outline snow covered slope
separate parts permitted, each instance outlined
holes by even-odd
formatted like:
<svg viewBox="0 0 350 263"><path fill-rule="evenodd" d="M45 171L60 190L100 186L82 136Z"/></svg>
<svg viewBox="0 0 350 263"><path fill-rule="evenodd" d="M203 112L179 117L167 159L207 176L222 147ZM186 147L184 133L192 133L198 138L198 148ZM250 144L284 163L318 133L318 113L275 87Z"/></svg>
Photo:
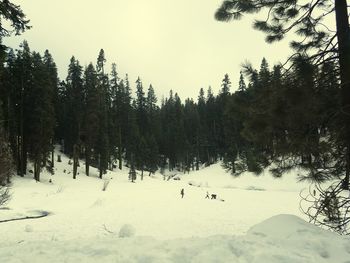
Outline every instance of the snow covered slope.
<svg viewBox="0 0 350 263"><path fill-rule="evenodd" d="M241 236L213 236L205 238L196 238L176 239L165 241L160 241L150 237L140 237L120 238L116 235L110 234L105 237L59 241L54 239L48 242L41 241L9 243L2 244L0 248L0 255L3 262L29 262L44 263L49 262L53 263L65 262L69 263L78 262L131 262L179 263L192 262L204 263L208 262L273 263L331 263L346 263L350 255L350 249L349 238L340 237L335 234L319 229L292 215L277 215L251 228L247 235Z"/></svg>
<svg viewBox="0 0 350 263"><path fill-rule="evenodd" d="M141 182L139 176L135 184L128 182L128 170L110 172L101 180L97 178L97 172L94 168L90 177L84 175L84 167L82 162L76 181L72 179L72 166L68 164L68 159L63 156L61 163L56 163L55 175L43 174L41 183L37 183L29 176L25 178L14 177L12 191L13 197L6 210L0 210L0 219L22 216L35 211L48 212L48 216L38 219L30 219L0 223L0 262L99 262L285 262L346 262L350 252L349 239L316 228L299 218L304 216L299 212L299 191L307 185L296 183L296 174L292 173L281 179L274 179L267 174L259 177L248 174L235 178L225 172L219 164L185 175L178 173L179 180L163 180L161 173L151 177L147 176ZM218 197L214 200L204 198L207 192ZM179 192L183 187L185 192L183 200ZM105 182L109 182L106 191L102 191Z"/></svg>

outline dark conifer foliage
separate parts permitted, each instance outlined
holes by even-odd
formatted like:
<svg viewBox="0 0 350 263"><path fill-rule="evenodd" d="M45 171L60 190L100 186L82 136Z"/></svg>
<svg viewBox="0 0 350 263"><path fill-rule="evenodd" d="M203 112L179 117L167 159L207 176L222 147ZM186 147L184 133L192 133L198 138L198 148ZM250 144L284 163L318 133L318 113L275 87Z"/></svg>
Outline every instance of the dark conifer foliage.
<svg viewBox="0 0 350 263"><path fill-rule="evenodd" d="M109 91L109 84L108 77L105 73L105 66L106 60L103 48L101 49L97 59L97 65L96 67L98 79L98 108L98 114L99 118L98 127L98 134L97 138L98 144L96 145L95 152L96 157L98 160L99 176L102 180L102 175L106 173L110 161L109 148L109 138L108 134L109 129L109 125L108 121L109 117L109 110L111 103Z"/></svg>
<svg viewBox="0 0 350 263"><path fill-rule="evenodd" d="M49 154L52 150L52 141L54 134L54 125L55 121L53 99L53 87L50 81L51 77L47 67L45 65L39 53L33 53L33 58L32 86L27 95L28 96L28 100L31 104L31 110L32 114L28 114L27 120L26 131L28 135L28 150L29 158L33 161L34 167L34 177L38 182L40 179L40 171L42 166L46 166L46 160Z"/></svg>
<svg viewBox="0 0 350 263"><path fill-rule="evenodd" d="M141 180L146 172L150 175L159 168L176 169L186 172L214 163L221 159L225 168L236 176L247 170L258 174L266 167L273 163L275 176L281 176L283 172L296 166L301 166L310 170L312 180L321 181L334 175L339 169L328 167L336 155L344 154L340 138L341 118L333 118L341 107L340 84L336 65L330 61L320 66L311 64L307 57L300 56L293 60L293 67L287 72L283 72L281 66L270 67L267 60L263 58L259 71L247 65L241 73L239 83L232 84L228 75L224 76L219 94L215 96L210 86L206 92L200 88L197 100L187 99L183 102L173 90L159 105L152 84L146 91L140 77L136 80L134 97L128 76L121 80L114 63L110 75L106 74L104 51L100 51L95 68L91 62L84 70L73 56L68 67L68 75L65 82L60 82L57 77L57 70L52 57L47 50L42 58L38 53L31 51L25 41L16 55L11 49L7 52L1 80L4 84L1 92L6 99L2 107L5 117L4 128L7 133L19 176L26 173L27 158L35 164L35 179L40 180L40 170L47 165L47 159L55 143L61 144L63 151L73 158L73 178L76 178L79 159L85 159L85 173L90 176L90 166L98 168L100 178L110 169L123 167L123 163L140 171ZM52 155L49 167L54 165ZM339 161L339 167L345 164Z"/></svg>
<svg viewBox="0 0 350 263"><path fill-rule="evenodd" d="M1 102L0 103L0 206L4 205L10 198L10 196L9 189L5 186L10 183L10 178L12 174L13 166L13 160L12 158L10 146L5 134L3 126L4 122L4 119L2 111Z"/></svg>
<svg viewBox="0 0 350 263"><path fill-rule="evenodd" d="M346 162L342 161L337 162L338 168L332 170L329 165L336 156L346 156L347 149L344 136L343 122L341 94L342 88L338 65L331 58L320 65L312 62L307 54L293 57L290 70L284 71L280 65L271 67L264 57L258 70L247 64L240 74L239 83L231 83L229 75L225 74L218 94L214 95L210 86L206 91L201 87L197 100L189 99L183 100L173 91L159 104L152 85L144 85L140 77L130 82L128 76L120 77L116 64L112 64L111 73L107 74L105 51L101 49L97 57L96 67L91 63L84 69L74 56L69 63L66 81L58 81L56 66L50 53L46 51L43 57L30 50L28 43L24 42L16 53L11 50L4 51L1 67L1 88L4 128L10 143L18 174L23 176L27 170L27 159L31 160L36 168L35 176L38 181L40 169L46 165L48 154L53 151L53 144L61 144L64 152L73 158L73 177L76 178L79 159L85 159L85 175L90 175L90 166L98 168L100 178L110 169L123 168L123 163L140 171L141 180L146 172L153 173L159 168L177 169L186 172L214 163L221 159L224 165L232 174L237 175L246 170L258 173L274 162L274 175L279 176L291 167L300 166L310 169L313 180L322 180L339 172ZM258 11L237 1L227 1L218 12L217 17L229 16L228 9L239 9L233 18L243 12ZM282 10L277 8L280 2L268 1L266 6L277 12L275 16L285 19L294 17L291 11L282 15ZM272 30L275 24L264 28L276 38L280 33ZM263 29L262 24L257 21L258 28ZM54 165L52 156L50 166ZM45 129L41 128L45 121Z"/></svg>
<svg viewBox="0 0 350 263"><path fill-rule="evenodd" d="M25 41L15 55L11 49L8 54L4 77L6 99L6 106L3 108L8 120L5 125L16 165L18 174L22 176L26 173L28 158L33 162L35 179L40 181L40 172L43 167L47 166L47 159L49 154L52 150L54 136L55 118L54 94L57 89L57 75L54 63L49 52L46 51L44 57L35 52L31 52L28 43Z"/></svg>
<svg viewBox="0 0 350 263"><path fill-rule="evenodd" d="M8 0L5 1L0 1L0 88L0 197L0 205L4 204L8 199L8 189L2 187L10 182L10 178L13 166L13 159L16 160L17 173L21 175L25 174L25 162L23 158L25 154L25 149L23 141L24 137L23 115L23 111L19 109L19 98L24 105L23 92L24 82L20 81L18 57L17 58L12 49L8 49L2 44L3 38L14 34L18 35L30 28L29 21L19 6L14 4ZM24 70L24 63L20 63L22 66L22 74ZM18 113L22 112L21 117ZM19 127L23 128L20 131ZM5 68L5 62L7 66ZM15 81L15 75L17 78Z"/></svg>
<svg viewBox="0 0 350 263"><path fill-rule="evenodd" d="M249 88L261 86L266 86L262 92L251 90L257 100L251 101L258 106L254 110L260 109L260 116L252 109L253 114L245 121L243 132L245 137L259 145L259 152L263 152L263 158L258 158L258 164L263 164L271 160L278 165L274 170L276 176L281 176L284 171L299 165L307 169L310 173L303 178L315 182L320 182L332 179L339 180L336 194L331 187L321 194L328 196L329 192L333 192L334 202L340 203L338 199L350 188L350 43L349 7L348 1L344 0L335 1L325 0L308 1L270 0L263 1L259 0L224 0L214 16L222 22L240 18L244 15L257 13L265 9L266 17L253 23L254 28L266 33L266 42L272 42L281 40L289 33L294 31L300 38L294 36L290 44L294 52L288 59L289 69L282 71L275 67L272 74L272 80L268 83L268 77L267 63L263 62L259 72L250 70L250 75L255 79L249 84ZM337 231L347 224L349 207L345 204L337 208L337 212L346 216L342 220L335 222L333 218L326 218L331 224L326 223L320 216L328 209L327 205L322 205L314 215L306 212L310 217L310 221L320 222ZM336 29L326 26L326 19L335 19ZM314 203L328 202L317 197ZM255 129L261 129L261 133L254 132ZM262 95L266 100L258 98Z"/></svg>
<svg viewBox="0 0 350 263"><path fill-rule="evenodd" d="M4 119L2 111L2 107L0 107L0 196L2 196L2 194L5 190L2 188L8 183L10 183L10 179L13 167L13 160L12 158L10 146L5 134L6 134L4 130ZM0 197L0 206L2 202Z"/></svg>
<svg viewBox="0 0 350 263"><path fill-rule="evenodd" d="M26 30L32 28L29 24L29 20L27 19L20 6L12 3L8 0L3 0L1 1L0 2L0 19L4 21L8 21L9 22L11 26L9 27L5 27L3 22L0 25L0 39L3 37L9 36L14 33L18 35L22 33Z"/></svg>
<svg viewBox="0 0 350 263"><path fill-rule="evenodd" d="M312 83L313 74L318 74L319 66L326 67L332 62L334 72L330 76L335 74L340 82L341 96L341 107L338 113L334 113L338 120L339 130L337 145L342 147L344 153L341 157L344 165L342 169L344 173L344 189L349 189L350 167L350 114L349 114L350 102L350 31L348 11L348 5L346 0L333 1L327 0L318 0L310 3L302 1L291 1L287 0L283 1L271 0L267 1L255 0L244 1L236 0L225 0L217 11L215 16L218 20L227 21L240 18L245 14L250 14L259 12L264 9L268 11L266 19L259 20L255 20L253 27L265 33L267 42L272 42L281 40L289 33L293 31L302 38L298 38L294 37L290 44L295 53L289 58L291 67L303 74L311 73L307 76L298 75L308 81L304 84L311 84L305 90L289 91L292 98L298 95L311 95L318 88ZM324 22L328 17L335 19L336 25L335 31L325 26ZM310 126L312 139L311 141L315 142L315 137L316 127L314 118ZM319 79L322 84L316 93L318 95L322 91L326 90L327 84ZM312 102L312 106L304 104L308 109L315 106ZM265 66L262 65L260 76L264 71ZM312 65L318 68L311 69ZM309 137L309 133L303 135ZM305 111L306 115L311 116ZM338 100L334 97L334 101ZM310 159L310 156L305 159Z"/></svg>
<svg viewBox="0 0 350 263"><path fill-rule="evenodd" d="M95 149L98 142L98 134L99 126L98 128L99 118L98 112L97 110L99 106L99 101L98 90L97 88L98 84L97 73L93 65L90 63L87 67L84 72L84 88L86 99L86 101L83 125L83 143L85 151L85 172L88 177L89 175L89 169L90 165L94 165L96 167L98 161L94 159L93 150Z"/></svg>

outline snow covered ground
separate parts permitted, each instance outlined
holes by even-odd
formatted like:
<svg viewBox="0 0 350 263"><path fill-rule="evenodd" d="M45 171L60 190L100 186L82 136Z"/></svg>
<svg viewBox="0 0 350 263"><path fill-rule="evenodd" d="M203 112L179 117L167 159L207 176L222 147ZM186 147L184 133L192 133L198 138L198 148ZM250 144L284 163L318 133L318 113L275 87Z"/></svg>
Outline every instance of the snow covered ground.
<svg viewBox="0 0 350 263"><path fill-rule="evenodd" d="M0 209L0 221L48 212L48 216L36 219L29 219L0 223L0 262L164 262L288 262L331 262L350 263L350 245L349 238L340 236L318 228L305 222L299 210L299 191L308 185L297 183L296 172L287 175L280 179L274 179L268 174L257 177L248 173L238 178L234 178L223 170L219 164L185 175L178 173L179 180L163 180L163 176L159 173L151 177L145 176L142 182L138 176L136 183L128 182L128 168L107 173L103 180L97 179L97 172L94 168L90 177L84 175L84 167L82 163L76 180L72 179L72 166L68 164L68 159L63 156L62 163L56 163L55 175L51 176L44 172L41 183L37 183L29 176L25 178L14 177L12 191L13 197L6 209ZM218 196L213 200L205 198L207 192ZM182 187L186 193L182 200L180 193ZM105 182L109 182L106 191L102 191Z"/></svg>

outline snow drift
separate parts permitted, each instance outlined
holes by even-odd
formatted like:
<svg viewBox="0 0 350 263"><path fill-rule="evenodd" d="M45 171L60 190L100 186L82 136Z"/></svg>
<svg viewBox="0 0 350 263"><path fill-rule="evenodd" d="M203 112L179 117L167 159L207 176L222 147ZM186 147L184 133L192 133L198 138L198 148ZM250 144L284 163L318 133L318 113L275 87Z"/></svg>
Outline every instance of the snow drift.
<svg viewBox="0 0 350 263"><path fill-rule="evenodd" d="M216 262L265 263L334 263L346 263L350 255L350 247L349 238L340 236L318 228L293 215L277 215L262 222L252 227L245 236L215 236L204 238L190 238L161 241L150 237L141 237L119 238L117 234L110 234L106 237L81 240L75 240L43 242L42 241L28 242L24 241L16 244L0 243L0 257L2 262L13 263L18 262L55 263L61 262L74 263L78 261L87 263L104 262L125 262L184 263L188 262L199 263Z"/></svg>

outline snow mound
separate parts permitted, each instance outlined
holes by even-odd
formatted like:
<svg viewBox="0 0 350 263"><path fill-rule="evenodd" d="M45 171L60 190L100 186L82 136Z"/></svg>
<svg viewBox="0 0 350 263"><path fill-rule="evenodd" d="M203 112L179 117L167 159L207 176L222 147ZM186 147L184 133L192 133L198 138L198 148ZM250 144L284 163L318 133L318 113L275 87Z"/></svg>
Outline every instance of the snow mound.
<svg viewBox="0 0 350 263"><path fill-rule="evenodd" d="M33 232L33 227L30 225L26 225L25 228L25 232Z"/></svg>
<svg viewBox="0 0 350 263"><path fill-rule="evenodd" d="M293 215L281 214L282 215L277 215L270 218L250 228L247 234L263 236L265 237L267 236L277 238L290 238L293 234L302 232L306 231L311 231L317 232L321 231L319 228L308 223L302 219L298 217Z"/></svg>
<svg viewBox="0 0 350 263"><path fill-rule="evenodd" d="M118 235L120 238L124 238L131 237L135 236L135 232L136 232L134 227L132 225L128 224L124 224L121 228Z"/></svg>
<svg viewBox="0 0 350 263"><path fill-rule="evenodd" d="M252 227L248 232L247 237L261 242L261 248L255 257L261 257L266 259L266 262L273 262L274 258L280 258L281 262L313 262L317 257L319 261L314 262L346 262L345 259L349 256L349 252L345 253L344 248L348 247L345 242L346 238L337 235L337 234L324 230L309 223L296 216L282 214L270 218ZM299 260L293 261L288 261L287 258L293 258ZM298 258L304 258L304 261L300 261Z"/></svg>
<svg viewBox="0 0 350 263"><path fill-rule="evenodd" d="M166 263L182 263L186 262L201 263L210 263L214 262L223 263L229 262L254 263L342 263L349 262L350 252L349 238L337 235L314 226L295 216L289 215L279 215L268 219L252 227L245 236L212 236L204 238L197 237L168 240L158 240L151 237L136 237L128 239L118 238L111 236L61 241L57 240L47 241L24 241L12 243L0 242L0 257L3 262L11 263L20 262L53 263L64 262L72 263L77 261L89 263L102 262L120 262L137 263L141 262ZM120 232L124 232L124 237L133 235L134 231L132 225L123 225Z"/></svg>

